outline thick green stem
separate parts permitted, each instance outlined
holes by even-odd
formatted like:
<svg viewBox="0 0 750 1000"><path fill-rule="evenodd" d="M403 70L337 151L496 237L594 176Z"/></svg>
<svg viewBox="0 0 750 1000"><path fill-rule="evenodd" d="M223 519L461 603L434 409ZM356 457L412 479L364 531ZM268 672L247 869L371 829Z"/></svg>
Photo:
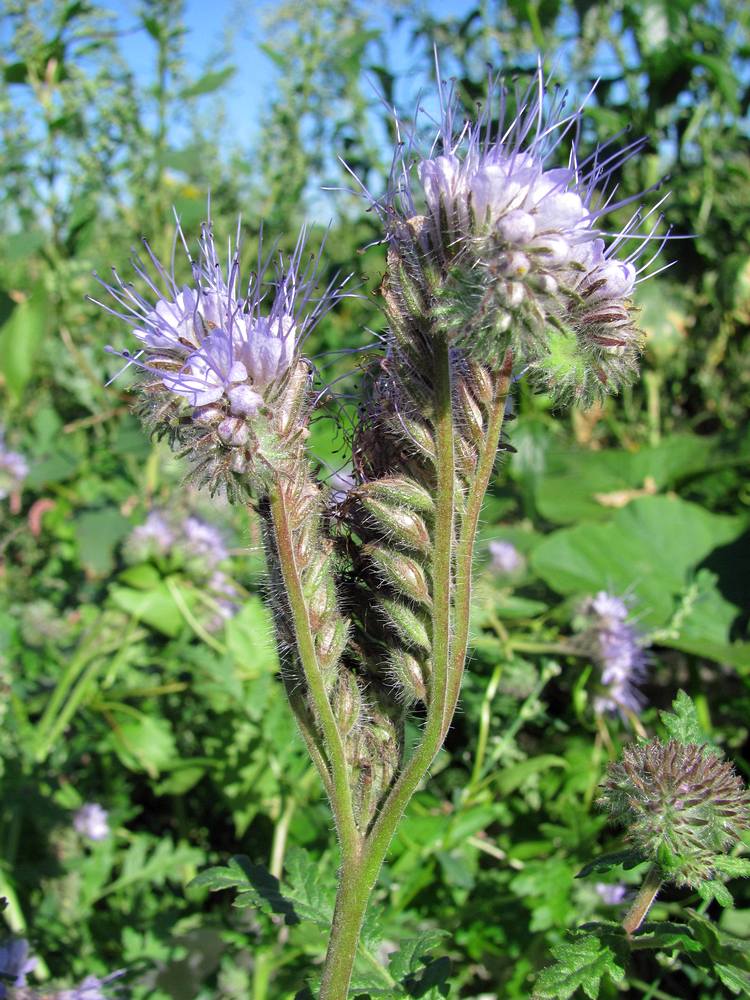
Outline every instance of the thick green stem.
<svg viewBox="0 0 750 1000"><path fill-rule="evenodd" d="M435 425L437 486L435 524L435 546L433 558L432 675L428 713L421 741L389 794L373 827L362 846L360 859L349 864L344 858L333 926L319 1000L346 1000L358 939L368 901L397 825L408 803L441 747L444 737L443 721L448 695L448 677L451 661L452 601L455 509L455 468L451 370L448 343L443 337L437 337L435 347Z"/></svg>
<svg viewBox="0 0 750 1000"><path fill-rule="evenodd" d="M456 557L455 626L452 661L448 679L449 685L443 719L443 739L450 727L459 697L468 644L469 624L472 588L472 569L475 539L483 503L495 463L503 425L506 405L512 377L512 356L508 350L503 363L490 412L485 440L480 454L475 476L467 500L466 513L462 521Z"/></svg>
<svg viewBox="0 0 750 1000"><path fill-rule="evenodd" d="M325 688L324 681L317 658L314 639L295 555L283 487L279 483L269 496L277 553L292 616L298 653L318 722L324 737L331 770L330 776L323 775L330 796L344 861L358 853L360 838L354 815L351 792L343 742ZM319 767L323 762L316 758Z"/></svg>
<svg viewBox="0 0 750 1000"><path fill-rule="evenodd" d="M663 883L663 873L657 864L651 866L637 895L623 922L623 928L629 936L636 932L644 921Z"/></svg>

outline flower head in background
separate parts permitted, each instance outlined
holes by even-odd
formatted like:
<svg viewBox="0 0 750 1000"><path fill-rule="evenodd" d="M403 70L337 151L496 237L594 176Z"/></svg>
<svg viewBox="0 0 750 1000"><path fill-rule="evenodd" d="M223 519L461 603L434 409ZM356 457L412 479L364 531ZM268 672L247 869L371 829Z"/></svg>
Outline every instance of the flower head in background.
<svg viewBox="0 0 750 1000"><path fill-rule="evenodd" d="M110 830L107 811L97 803L85 803L75 814L73 820L73 826L80 835L92 841L103 841L110 835Z"/></svg>
<svg viewBox="0 0 750 1000"><path fill-rule="evenodd" d="M472 121L463 118L455 86L440 84L440 119L428 142L421 142L419 120L398 148L387 195L377 206L387 226L393 253L400 259L399 279L404 302L415 300L415 288L434 299L433 314L459 347L491 366L500 366L510 348L518 371L528 367L550 391L585 401L604 391L614 391L633 374L641 344L631 301L636 282L647 271L667 237L657 235L662 219L638 208L618 233L608 236L602 225L603 217L636 199L615 200L616 180L624 164L644 149L645 140L624 143L622 132L583 158L577 144L584 105L567 111L565 93L549 88L540 65L527 91L509 92L501 76L490 80L488 101Z"/></svg>
<svg viewBox="0 0 750 1000"><path fill-rule="evenodd" d="M628 886L622 883L609 883L597 882L594 887L597 893L604 904L610 906L615 906L621 904L627 896L628 892Z"/></svg>
<svg viewBox="0 0 750 1000"><path fill-rule="evenodd" d="M517 548L510 542L506 540L493 540L489 542L488 549L491 557L490 566L497 574L510 575L515 574L523 568L524 560Z"/></svg>
<svg viewBox="0 0 750 1000"><path fill-rule="evenodd" d="M595 709L599 712L620 712L625 718L628 712L638 713L645 702L639 686L646 678L648 659L643 647L643 638L637 629L629 620L629 609L621 597L602 591L585 602L582 609L586 628L576 641L600 668L600 682L606 691L595 698Z"/></svg>
<svg viewBox="0 0 750 1000"><path fill-rule="evenodd" d="M0 976L14 986L26 986L26 975L33 971L37 964L37 959L30 956L30 949L29 942L23 938L12 938L0 944ZM5 998L8 994L2 978L0 978L0 998Z"/></svg>
<svg viewBox="0 0 750 1000"><path fill-rule="evenodd" d="M750 796L732 766L713 747L674 740L665 743L656 739L648 743L627 745L621 761L610 763L599 804L611 814L612 820L626 828L628 841L643 858L659 863L665 875L678 885L696 889L721 866L720 856L739 841L742 832L750 828Z"/></svg>
<svg viewBox="0 0 750 1000"><path fill-rule="evenodd" d="M0 500L19 492L23 483L29 472L28 462L22 454L8 449L5 444L4 433L0 427Z"/></svg>
<svg viewBox="0 0 750 1000"><path fill-rule="evenodd" d="M127 553L132 562L138 562L161 556L166 556L176 542L176 533L166 516L157 509L148 514L143 524L136 526L131 532L126 543Z"/></svg>
<svg viewBox="0 0 750 1000"><path fill-rule="evenodd" d="M220 259L210 222L202 227L197 259L193 258L178 223L174 243L183 245L192 273L189 283L179 283L174 272L174 252L169 270L160 262L146 242L147 262L135 256L132 263L144 293L113 270L113 283L100 281L115 303L96 302L130 326L138 349L114 351L145 374L144 391L151 403L149 419L158 433L169 434L173 442L194 451L200 462L201 476L214 490L247 472L263 448L264 424L272 420L285 384L299 363L299 348L315 325L341 295L343 286L332 282L320 295L316 293L321 252L308 256L306 230L301 233L291 257L263 258L260 243L256 268L245 287L240 284L240 229L223 265Z"/></svg>

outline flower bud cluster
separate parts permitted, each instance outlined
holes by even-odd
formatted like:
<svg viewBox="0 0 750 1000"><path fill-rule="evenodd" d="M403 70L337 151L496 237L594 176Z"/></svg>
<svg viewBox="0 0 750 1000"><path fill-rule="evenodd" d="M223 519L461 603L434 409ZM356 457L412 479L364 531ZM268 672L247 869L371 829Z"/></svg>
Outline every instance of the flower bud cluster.
<svg viewBox="0 0 750 1000"><path fill-rule="evenodd" d="M267 471L282 462L297 435L305 434L306 401L311 370L298 356L299 344L342 293L332 282L319 299L313 297L317 281L317 259L304 263L306 236L304 229L288 262L279 256L274 280L267 279L271 261L260 258L244 293L240 289L239 232L224 269L219 259L210 223L203 226L198 259L193 261L179 225L175 238L185 246L193 275L189 284L182 284L160 264L147 243L148 264L136 257L132 265L149 292L147 298L115 271L113 284L101 283L115 301L115 308L98 303L131 326L139 348L136 353L114 351L144 374L142 415L157 434L164 435L191 456L197 480L214 490L225 488L232 496L262 493Z"/></svg>
<svg viewBox="0 0 750 1000"><path fill-rule="evenodd" d="M645 681L648 658L644 648L644 638L629 619L629 609L621 597L602 591L584 602L579 623L584 629L576 639L576 646L596 663L600 670L600 681L604 691L596 697L594 705L597 712L618 712L625 717L630 713L639 713L644 706L644 698L638 686Z"/></svg>
<svg viewBox="0 0 750 1000"><path fill-rule="evenodd" d="M639 210L607 246L599 220L620 205L607 190L624 163L644 146L640 141L621 147L616 138L582 161L572 138L565 166L558 155L568 136L576 135L583 109L565 113L565 95L547 92L541 69L525 96L516 94L518 111L510 123L504 119L508 95L501 80L491 81L490 99L475 121L457 122L458 102L454 88L441 92L442 118L437 135L424 153L415 134L399 149L386 198L377 205L387 225L391 247L400 265L391 267L391 280L400 286L402 309L415 318L429 308L440 328L471 356L497 370L511 347L518 368L530 367L536 378L557 395L583 400L617 389L633 375L642 341L632 303L640 256L654 238L659 220L646 237L637 234L645 218ZM641 249L619 260L621 247L633 237Z"/></svg>
<svg viewBox="0 0 750 1000"><path fill-rule="evenodd" d="M8 449L5 443L3 431L0 427L0 500L19 492L29 472L28 462L22 454Z"/></svg>
<svg viewBox="0 0 750 1000"><path fill-rule="evenodd" d="M210 631L218 631L227 619L232 618L239 610L239 591L224 567L229 555L222 533L216 526L194 515L181 518L164 511L154 510L149 513L144 522L133 529L125 542L124 555L128 563L154 562L166 572L181 571L211 598L216 608L215 613L207 618L203 625Z"/></svg>
<svg viewBox="0 0 750 1000"><path fill-rule="evenodd" d="M599 804L608 810L614 821L626 828L628 840L639 854L660 866L665 876L680 886L695 888L714 875L717 856L727 851L739 841L742 832L750 828L750 798L740 778L716 750L700 744L653 740L649 743L627 746L621 761L610 765Z"/></svg>

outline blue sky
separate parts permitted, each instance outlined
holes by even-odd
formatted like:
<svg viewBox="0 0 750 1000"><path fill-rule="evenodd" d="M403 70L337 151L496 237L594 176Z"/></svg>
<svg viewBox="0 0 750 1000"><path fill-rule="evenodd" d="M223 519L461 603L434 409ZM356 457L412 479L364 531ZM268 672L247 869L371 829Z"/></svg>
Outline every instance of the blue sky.
<svg viewBox="0 0 750 1000"><path fill-rule="evenodd" d="M230 63L236 67L236 74L221 92L231 120L241 123L242 139L251 139L260 119L267 93L277 71L273 63L259 46L263 40L263 12L273 8L272 4L249 4L240 0L186 0L187 37L185 43L187 61L197 77L201 71ZM144 30L127 32L122 40L122 49L136 73L151 78L154 65L154 43ZM391 68L402 73L413 64L414 52L410 48L408 29L390 30L387 38ZM437 17L461 17L476 5L475 0L425 0L425 9ZM106 6L117 15L121 29L135 28L137 6L134 0L111 0ZM385 26L390 26L390 13L377 14L378 8L374 7L374 15Z"/></svg>

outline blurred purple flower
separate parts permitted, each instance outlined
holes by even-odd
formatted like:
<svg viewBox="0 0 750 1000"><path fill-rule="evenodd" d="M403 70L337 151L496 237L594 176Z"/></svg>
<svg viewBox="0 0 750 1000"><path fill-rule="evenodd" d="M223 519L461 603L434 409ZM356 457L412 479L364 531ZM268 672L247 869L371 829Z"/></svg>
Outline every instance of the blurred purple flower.
<svg viewBox="0 0 750 1000"><path fill-rule="evenodd" d="M0 976L5 977L14 986L26 986L26 976L36 967L38 959L30 957L30 949L28 941L23 938L14 938L5 941L0 947ZM5 998L7 994L6 986L0 977L0 998Z"/></svg>
<svg viewBox="0 0 750 1000"><path fill-rule="evenodd" d="M180 547L187 557L197 559L205 562L207 568L212 568L228 558L228 552L221 531L214 525L195 516L189 516L183 522L181 528L183 536L180 540Z"/></svg>
<svg viewBox="0 0 750 1000"><path fill-rule="evenodd" d="M625 717L628 711L636 713L643 708L645 700L638 686L645 681L648 659L644 651L642 634L628 619L628 607L621 598L601 590L586 602L583 609L589 620L589 628L584 636L591 656L599 665L601 672L601 683L607 692L595 698L595 709L600 712L618 712Z"/></svg>
<svg viewBox="0 0 750 1000"><path fill-rule="evenodd" d="M490 566L496 573L509 575L518 572L524 565L523 557L511 542L504 540L491 540L488 546L491 558Z"/></svg>
<svg viewBox="0 0 750 1000"><path fill-rule="evenodd" d="M597 882L594 887L603 902L607 905L613 906L621 904L625 899L628 893L628 887L622 883L609 883Z"/></svg>
<svg viewBox="0 0 750 1000"><path fill-rule="evenodd" d="M29 472L28 462L22 454L6 449L4 438L4 433L0 428L0 499L4 499L9 495L18 491Z"/></svg>
<svg viewBox="0 0 750 1000"><path fill-rule="evenodd" d="M133 529L128 539L127 547L132 557L138 562L158 555L162 556L167 554L175 542L175 531L162 512L156 511L151 511L144 522Z"/></svg>
<svg viewBox="0 0 750 1000"><path fill-rule="evenodd" d="M100 841L106 839L110 834L110 829L108 821L108 813L99 803L86 803L74 814L73 825L76 831L81 835L92 841Z"/></svg>

